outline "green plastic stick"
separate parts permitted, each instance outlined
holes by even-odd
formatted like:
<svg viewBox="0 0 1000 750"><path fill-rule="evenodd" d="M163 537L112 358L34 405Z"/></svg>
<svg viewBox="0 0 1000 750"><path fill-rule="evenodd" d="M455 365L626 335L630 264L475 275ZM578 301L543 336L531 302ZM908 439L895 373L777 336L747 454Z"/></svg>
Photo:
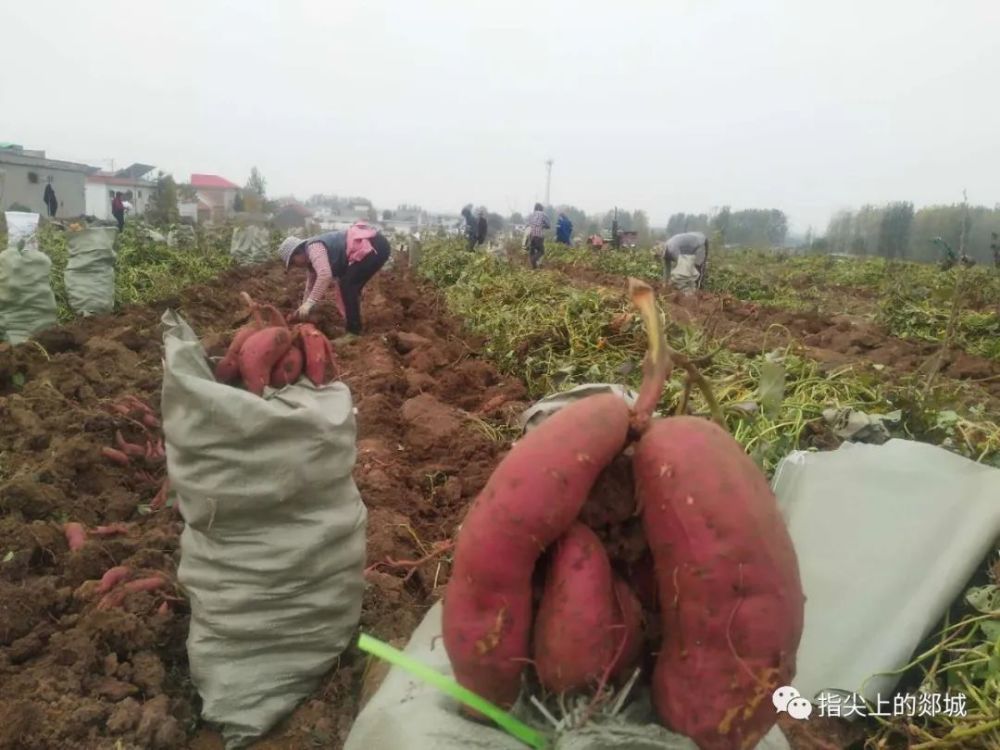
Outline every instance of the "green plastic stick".
<svg viewBox="0 0 1000 750"><path fill-rule="evenodd" d="M499 707L465 688L452 679L436 671L387 644L362 633L359 638L358 648L403 669L491 719L512 736L537 750L544 750L549 745L544 735L521 722Z"/></svg>

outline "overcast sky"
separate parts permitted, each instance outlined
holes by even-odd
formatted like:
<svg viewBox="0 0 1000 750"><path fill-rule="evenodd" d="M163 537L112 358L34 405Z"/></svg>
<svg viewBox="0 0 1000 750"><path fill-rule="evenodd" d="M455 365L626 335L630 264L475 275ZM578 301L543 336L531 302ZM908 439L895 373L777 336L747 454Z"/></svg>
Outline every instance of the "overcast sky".
<svg viewBox="0 0 1000 750"><path fill-rule="evenodd" d="M191 172L218 173L242 185L254 164L267 178L269 195L327 193L366 195L381 209L412 201L434 210L456 210L470 201L504 213L527 210L545 194L545 158L553 157L552 201L596 211L614 206L645 209L657 226L675 211L704 211L716 206L783 208L797 229L822 228L833 209L904 198L919 204L958 201L965 186L971 201L992 205L1000 199L1000 6L996 0L816 0L654 0L644 1L446 0L160 0L124 3L57 0L44 4L5 2L0 23L0 139L45 150L53 157L120 166L136 161L155 164L186 182Z"/></svg>

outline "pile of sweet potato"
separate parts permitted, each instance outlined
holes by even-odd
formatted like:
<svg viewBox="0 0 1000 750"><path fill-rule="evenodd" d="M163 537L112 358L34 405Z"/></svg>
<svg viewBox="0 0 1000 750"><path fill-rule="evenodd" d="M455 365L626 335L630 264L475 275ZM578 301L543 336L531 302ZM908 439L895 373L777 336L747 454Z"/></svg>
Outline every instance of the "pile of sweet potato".
<svg viewBox="0 0 1000 750"><path fill-rule="evenodd" d="M312 324L304 323L290 327L274 306L256 304L245 291L240 296L251 311L251 320L236 332L225 355L215 366L214 375L218 382L232 384L239 382L249 391L259 396L263 394L265 386L281 388L297 381L303 373L316 386L324 385L339 378L339 371L331 344L325 335Z"/></svg>
<svg viewBox="0 0 1000 750"><path fill-rule="evenodd" d="M615 394L593 395L561 409L518 441L493 474L460 527L444 606L443 640L459 683L505 708L516 702L525 676L548 693L591 693L598 702L638 667L650 680L656 714L668 728L690 737L704 750L752 748L777 720L770 694L792 680L803 619L804 601L794 549L766 478L727 431L709 420L688 416L651 419L671 363L650 288L633 280L633 299L645 320L650 340L642 387L633 409Z"/></svg>

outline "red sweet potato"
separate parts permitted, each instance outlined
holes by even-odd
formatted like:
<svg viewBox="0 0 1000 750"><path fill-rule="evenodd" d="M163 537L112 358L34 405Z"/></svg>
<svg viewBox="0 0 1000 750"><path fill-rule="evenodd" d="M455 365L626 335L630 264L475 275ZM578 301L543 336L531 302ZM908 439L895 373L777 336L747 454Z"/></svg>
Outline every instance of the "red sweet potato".
<svg viewBox="0 0 1000 750"><path fill-rule="evenodd" d="M259 396L263 394L264 387L268 384L273 367L287 352L292 344L291 332L286 328L273 326L255 332L247 338L239 352L239 372L247 390Z"/></svg>
<svg viewBox="0 0 1000 750"><path fill-rule="evenodd" d="M99 526L89 531L90 535L98 537L107 537L128 534L130 530L130 525L124 522L116 522L111 524Z"/></svg>
<svg viewBox="0 0 1000 750"><path fill-rule="evenodd" d="M129 456L119 450L109 447L101 448L101 455L114 463L124 466L128 466L130 462Z"/></svg>
<svg viewBox="0 0 1000 750"><path fill-rule="evenodd" d="M270 379L270 385L274 388L280 388L292 384L300 377L303 367L303 354L299 347L293 345L275 365L271 372Z"/></svg>
<svg viewBox="0 0 1000 750"><path fill-rule="evenodd" d="M251 323L239 329L234 336L225 356L217 363L214 373L215 379L221 383L232 383L240 375L239 354L244 344L249 337L262 329L255 323Z"/></svg>
<svg viewBox="0 0 1000 750"><path fill-rule="evenodd" d="M116 447L127 456L142 457L146 454L146 450L141 446L137 444L131 443L125 440L120 430L118 430L115 435Z"/></svg>
<svg viewBox="0 0 1000 750"><path fill-rule="evenodd" d="M164 478L164 479L161 485L149 506L151 510L159 510L165 507L168 497L170 486L169 478Z"/></svg>
<svg viewBox="0 0 1000 750"><path fill-rule="evenodd" d="M86 529L81 523L75 522L64 523L63 529L65 537L69 548L72 552L80 549L86 544Z"/></svg>
<svg viewBox="0 0 1000 750"><path fill-rule="evenodd" d="M639 599L624 580L615 577L614 583L615 603L615 620L616 626L613 636L615 658L611 673L615 679L628 679L638 662L641 655L643 644L643 612Z"/></svg>
<svg viewBox="0 0 1000 750"><path fill-rule="evenodd" d="M521 674L529 655L529 640L532 624L532 574L540 553L567 530L577 517L599 472L624 448L630 413L623 399L609 393L582 399L560 410L518 441L494 472L468 512L457 539L453 567L444 602L443 640L459 684L504 707L510 707L519 695Z"/></svg>
<svg viewBox="0 0 1000 750"><path fill-rule="evenodd" d="M124 566L117 566L110 569L103 575L97 588L95 593L104 594L114 588L117 584L127 580L132 573L131 568Z"/></svg>
<svg viewBox="0 0 1000 750"><path fill-rule="evenodd" d="M304 367L305 374L314 385L319 386L327 384L339 376L338 370L331 345L326 336L313 325L306 323L298 326L305 356Z"/></svg>
<svg viewBox="0 0 1000 750"><path fill-rule="evenodd" d="M557 694L580 690L597 685L610 670L623 634L620 628L615 628L618 611L610 563L600 540L595 533L582 523L576 522L556 541L535 623L533 636L534 662L541 684L548 690Z"/></svg>
<svg viewBox="0 0 1000 750"><path fill-rule="evenodd" d="M643 525L655 563L664 639L653 676L653 699L658 715L668 727L692 738L702 750L727 750L752 747L777 720L770 696L777 687L791 683L802 629L804 601L795 551L767 480L730 435L712 422L692 417L677 417L654 421L638 443L633 459L637 498L643 509Z"/></svg>

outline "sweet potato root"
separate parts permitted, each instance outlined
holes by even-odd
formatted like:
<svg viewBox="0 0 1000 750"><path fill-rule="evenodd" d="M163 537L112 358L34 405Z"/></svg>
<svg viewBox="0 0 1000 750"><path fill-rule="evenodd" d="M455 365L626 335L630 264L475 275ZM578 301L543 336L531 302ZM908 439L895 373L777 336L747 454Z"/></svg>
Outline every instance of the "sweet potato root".
<svg viewBox="0 0 1000 750"><path fill-rule="evenodd" d="M120 430L115 433L115 440L117 448L126 455L132 457L142 457L146 455L146 450L141 446L137 444L131 443L125 440Z"/></svg>
<svg viewBox="0 0 1000 750"><path fill-rule="evenodd" d="M643 642L643 612L639 599L624 580L615 577L614 583L615 603L615 617L616 629L613 637L614 643L615 662L612 666L611 675L618 680L628 678L638 662L642 652Z"/></svg>
<svg viewBox="0 0 1000 750"><path fill-rule="evenodd" d="M240 328L236 333L224 357L217 363L214 373L215 379L221 383L232 383L240 375L239 356L242 347L249 337L261 329L255 322Z"/></svg>
<svg viewBox="0 0 1000 750"><path fill-rule="evenodd" d="M576 522L556 541L535 623L533 636L534 662L541 685L556 694L581 690L596 685L611 668L617 648L624 638L620 628L614 628L620 618L609 560L599 538L584 524Z"/></svg>
<svg viewBox="0 0 1000 750"><path fill-rule="evenodd" d="M149 506L151 510L159 510L166 506L170 485L169 478L165 478Z"/></svg>
<svg viewBox="0 0 1000 750"><path fill-rule="evenodd" d="M130 568L125 566L117 566L110 569L103 575L97 588L96 593L101 594L105 594L120 583L125 581L131 576L132 572Z"/></svg>
<svg viewBox="0 0 1000 750"><path fill-rule="evenodd" d="M243 344L239 352L239 371L247 390L259 396L263 394L264 387L268 384L273 367L287 352L292 344L291 332L286 328L273 326L257 331L250 335Z"/></svg>
<svg viewBox="0 0 1000 750"><path fill-rule="evenodd" d="M130 525L123 522L116 522L111 524L99 526L89 531L89 535L97 537L104 537L128 534L130 530Z"/></svg>
<svg viewBox="0 0 1000 750"><path fill-rule="evenodd" d="M67 541L70 550L75 551L80 549L85 545L87 536L85 527L81 523L75 522L64 523L63 529L65 537Z"/></svg>
<svg viewBox="0 0 1000 750"><path fill-rule="evenodd" d="M305 374L314 385L319 386L324 385L339 377L339 372L330 342L323 333L311 324L306 323L298 326L305 356L304 367Z"/></svg>
<svg viewBox="0 0 1000 750"><path fill-rule="evenodd" d="M128 466L130 463L130 457L121 451L110 447L105 447L101 449L101 455L112 462L122 466Z"/></svg>
<svg viewBox="0 0 1000 750"><path fill-rule="evenodd" d="M723 750L752 747L777 720L770 696L778 686L791 684L802 627L804 601L795 552L767 480L730 435L710 421L690 417L678 417L654 421L638 443L633 459L637 496L643 510L643 524L655 563L664 638L653 677L653 699L658 714L667 726L692 738L704 750Z"/></svg>
<svg viewBox="0 0 1000 750"><path fill-rule="evenodd" d="M303 353L299 347L293 345L275 365L270 376L270 386L274 388L282 388L295 382L302 375L303 365Z"/></svg>
<svg viewBox="0 0 1000 750"><path fill-rule="evenodd" d="M578 515L599 472L624 448L630 413L623 399L609 394L585 398L560 410L519 441L499 465L469 511L457 539L453 568L445 597L443 616L443 640L459 683L482 696L507 708L513 704L520 690L520 677L529 654L529 640L532 624L532 574L540 553L567 530Z"/></svg>

